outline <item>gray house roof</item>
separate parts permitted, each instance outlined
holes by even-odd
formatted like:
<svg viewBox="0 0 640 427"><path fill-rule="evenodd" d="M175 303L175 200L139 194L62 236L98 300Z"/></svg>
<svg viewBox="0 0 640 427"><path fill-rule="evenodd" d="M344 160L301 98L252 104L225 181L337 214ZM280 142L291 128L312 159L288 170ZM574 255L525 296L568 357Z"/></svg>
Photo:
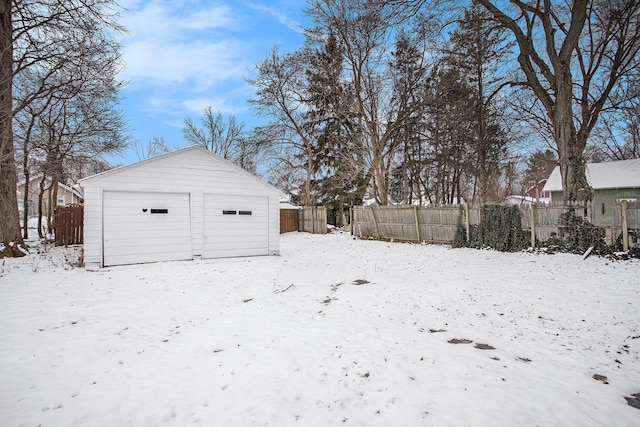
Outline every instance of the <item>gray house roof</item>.
<svg viewBox="0 0 640 427"><path fill-rule="evenodd" d="M640 188L640 159L627 160L598 163L586 163L586 170L587 180L594 190L601 189L630 188ZM562 191L562 184L559 166L556 166L549 177L549 178L542 191Z"/></svg>

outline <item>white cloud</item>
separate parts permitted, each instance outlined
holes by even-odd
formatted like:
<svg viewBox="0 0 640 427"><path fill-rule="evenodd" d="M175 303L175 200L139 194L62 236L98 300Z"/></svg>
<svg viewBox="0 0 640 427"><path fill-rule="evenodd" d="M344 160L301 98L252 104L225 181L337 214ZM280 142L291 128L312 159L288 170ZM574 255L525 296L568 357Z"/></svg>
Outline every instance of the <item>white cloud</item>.
<svg viewBox="0 0 640 427"><path fill-rule="evenodd" d="M132 125L141 139L147 139L151 135L165 135L172 140L181 139L176 130L182 128L185 116L200 117L207 106L223 113L236 115L242 120L253 120L246 99L254 96L254 91L243 79L274 44L297 43L301 37L299 24L274 8L227 0L121 0L121 4L127 9L122 15L120 22L129 29L129 33L121 39L123 58L126 66L120 77L129 82L123 94L129 107Z"/></svg>
<svg viewBox="0 0 640 427"><path fill-rule="evenodd" d="M131 79L133 84L137 84L136 80L140 80L147 84L183 83L188 82L196 85L195 90L203 90L215 83L228 79L240 79L248 64L243 63L241 54L244 49L243 43L237 40L230 39L214 43L207 43L200 41L196 41L188 43L176 43L159 46L148 40L135 41L126 47L124 58L126 63L126 69L123 74L125 78Z"/></svg>
<svg viewBox="0 0 640 427"><path fill-rule="evenodd" d="M202 115L206 107L211 107L213 111L220 111L225 114L233 113L232 108L227 105L227 101L225 98L215 97L210 98L190 99L182 102L182 104L189 112L194 114L198 116Z"/></svg>
<svg viewBox="0 0 640 427"><path fill-rule="evenodd" d="M123 24L129 28L130 36L122 40L126 69L123 74L125 78L131 80L134 85L138 84L137 80L142 80L146 83L159 84L191 81L201 88L206 88L213 83L224 79L236 77L246 66L241 59L244 48L243 43L229 36L229 31L237 25L229 7L222 5L206 5L206 7L184 7L184 2L169 2L153 0L148 2L129 5L130 11L123 15ZM222 29L226 31L225 35L215 34ZM202 6L198 3L191 6Z"/></svg>
<svg viewBox="0 0 640 427"><path fill-rule="evenodd" d="M285 14L281 12L275 8L267 6L261 4L249 3L248 6L255 10L262 12L265 12L274 17L282 24L295 31L301 33L303 32L302 28L300 23L290 18Z"/></svg>

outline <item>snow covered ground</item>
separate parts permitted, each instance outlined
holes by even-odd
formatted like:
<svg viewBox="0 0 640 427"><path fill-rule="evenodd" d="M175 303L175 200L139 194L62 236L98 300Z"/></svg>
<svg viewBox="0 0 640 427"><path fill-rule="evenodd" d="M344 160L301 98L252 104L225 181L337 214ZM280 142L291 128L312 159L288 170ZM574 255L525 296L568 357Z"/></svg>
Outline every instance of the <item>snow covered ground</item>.
<svg viewBox="0 0 640 427"><path fill-rule="evenodd" d="M353 425L358 426L640 426L640 410L627 405L625 397L640 391L640 262L568 255L513 254L423 245L354 240L347 234L315 235L292 233L281 236L281 256L161 263L89 271L68 265L78 256L78 248L55 248L20 259L0 259L0 426L291 426ZM472 340L454 345L450 340Z"/></svg>

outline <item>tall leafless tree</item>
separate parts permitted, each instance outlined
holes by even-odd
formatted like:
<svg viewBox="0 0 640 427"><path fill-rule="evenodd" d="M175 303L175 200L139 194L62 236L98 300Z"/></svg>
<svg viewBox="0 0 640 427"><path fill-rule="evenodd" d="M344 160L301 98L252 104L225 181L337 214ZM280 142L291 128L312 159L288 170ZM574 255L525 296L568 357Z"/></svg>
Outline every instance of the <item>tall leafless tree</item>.
<svg viewBox="0 0 640 427"><path fill-rule="evenodd" d="M353 88L353 110L359 122L357 126L361 131L363 154L363 159L372 178L372 186L373 194L378 204L385 205L389 203L390 170L394 163L394 157L401 140L393 137L397 126L402 125L396 118L398 111L392 107L393 76L390 70L393 26L392 11L382 4L361 0L310 0L308 9L308 13L322 32L335 34L344 51L344 69Z"/></svg>
<svg viewBox="0 0 640 427"><path fill-rule="evenodd" d="M312 205L311 183L314 172L314 147L316 142L312 129L306 126L307 121L308 99L306 76L309 54L306 48L282 55L275 46L270 53L256 65L257 76L246 80L256 89L256 97L249 100L253 110L260 116L270 116L271 122L256 131L255 135L262 141L267 141L273 162L277 163L276 168L285 168L287 164L304 170L304 205ZM291 177L290 172L285 175Z"/></svg>
<svg viewBox="0 0 640 427"><path fill-rule="evenodd" d="M48 99L72 101L78 93L92 92L97 85L111 84L111 96L118 91L118 85L110 71L114 70L119 59L119 47L113 36L124 29L116 22L120 8L114 0L3 0L0 7L0 66L2 70L0 88L0 242L22 242L18 214L16 192L17 178L12 124L15 116L37 101ZM92 149L97 148L96 143L104 143L105 134L100 130L105 120L119 119L113 116L99 118L94 114L92 131L94 137L86 142ZM88 104L80 107L76 99L72 114L67 121L79 116L77 108L84 108L84 117L104 110ZM90 67L94 63L109 64L109 68L96 73L97 67Z"/></svg>
<svg viewBox="0 0 640 427"><path fill-rule="evenodd" d="M628 78L637 78L640 46L640 3L636 0L575 0L569 4L553 0L537 1L514 0L507 8L494 0L476 0L512 33L519 48L518 62L528 86L542 105L553 130L553 137L558 153L565 201L591 200L591 189L585 175L584 151L590 135L603 111L608 108L616 108L626 102L624 91Z"/></svg>
<svg viewBox="0 0 640 427"><path fill-rule="evenodd" d="M549 136L558 154L565 201L590 200L593 194L586 179L584 150L594 129L603 114L623 111L638 93L630 89L640 76L640 2L636 0L575 0L567 2L558 0L514 0L507 2L492 0L474 0L492 14L495 20L505 27L518 47L517 63L523 79L513 82L530 90L534 99L527 108L527 116L537 121L540 129L549 128ZM402 16L431 7L459 7L459 2L444 0L430 2L425 0L384 0Z"/></svg>

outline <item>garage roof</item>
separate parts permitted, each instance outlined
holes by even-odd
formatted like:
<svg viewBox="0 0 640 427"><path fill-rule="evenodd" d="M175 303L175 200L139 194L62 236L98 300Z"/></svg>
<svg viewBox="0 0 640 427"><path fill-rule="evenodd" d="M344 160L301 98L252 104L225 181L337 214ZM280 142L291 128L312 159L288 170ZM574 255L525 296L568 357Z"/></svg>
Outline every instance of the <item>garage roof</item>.
<svg viewBox="0 0 640 427"><path fill-rule="evenodd" d="M243 174L275 194L281 195L283 194L280 190L251 173L199 145L192 145L152 158L148 159L126 166L119 167L94 175L80 179L79 182L82 185L94 183L114 176L119 174L128 172L138 168L158 162L162 162L172 157L182 155L196 150L201 156L208 156L217 163L223 165L225 170L233 171L235 173Z"/></svg>

